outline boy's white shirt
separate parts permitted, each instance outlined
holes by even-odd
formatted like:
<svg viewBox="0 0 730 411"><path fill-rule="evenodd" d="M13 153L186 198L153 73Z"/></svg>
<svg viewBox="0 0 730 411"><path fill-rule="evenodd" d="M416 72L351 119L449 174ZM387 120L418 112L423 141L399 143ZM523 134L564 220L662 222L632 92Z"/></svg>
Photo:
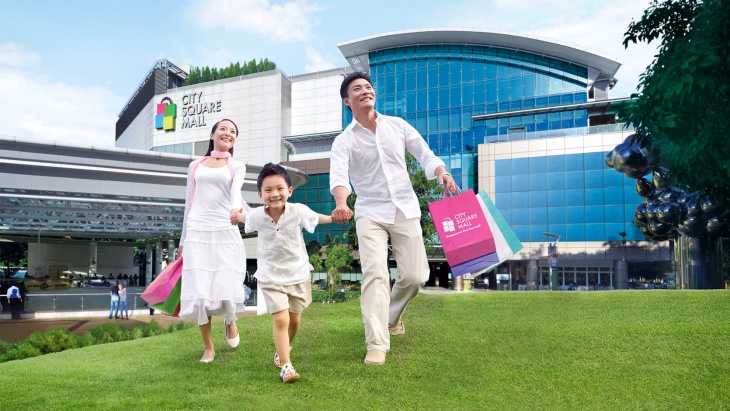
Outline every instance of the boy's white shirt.
<svg viewBox="0 0 730 411"><path fill-rule="evenodd" d="M252 209L245 217L245 233L258 232L258 267L255 276L258 281L283 285L289 285L309 281L311 277L309 259L303 237L302 228L312 233L318 223L319 215L304 204L294 203L287 203L284 211L276 223L265 211L265 206Z"/></svg>

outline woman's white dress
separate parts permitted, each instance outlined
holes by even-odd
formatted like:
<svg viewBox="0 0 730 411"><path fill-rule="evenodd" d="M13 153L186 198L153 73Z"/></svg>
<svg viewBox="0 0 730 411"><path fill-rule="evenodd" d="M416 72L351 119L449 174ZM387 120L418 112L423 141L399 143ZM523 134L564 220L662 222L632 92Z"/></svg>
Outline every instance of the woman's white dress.
<svg viewBox="0 0 730 411"><path fill-rule="evenodd" d="M210 168L200 164L195 171L195 193L191 203L190 198L190 170L189 170L183 233L180 242L183 247L183 262L180 317L198 320L198 325L206 324L209 316L224 316L226 322L236 321L236 312L243 312L245 299L244 285L246 258L245 249L238 227L230 224L230 209L241 207L241 188L245 174L245 167L242 163L234 162L235 173L232 181L229 167Z"/></svg>

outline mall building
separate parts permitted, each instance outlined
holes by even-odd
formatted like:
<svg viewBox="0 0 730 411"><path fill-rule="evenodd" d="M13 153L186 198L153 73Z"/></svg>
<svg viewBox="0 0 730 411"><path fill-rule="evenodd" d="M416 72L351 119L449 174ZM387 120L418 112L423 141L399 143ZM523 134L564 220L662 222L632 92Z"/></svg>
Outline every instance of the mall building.
<svg viewBox="0 0 730 411"><path fill-rule="evenodd" d="M669 242L648 242L633 224L634 210L641 199L635 191L635 181L605 166L605 155L632 132L618 123L610 105L623 99L608 98L621 63L609 56L578 46L526 35L468 29L426 29L386 33L338 44L350 67L292 76L277 70L182 87L187 71L164 59L156 62L120 114L116 127L116 147L193 155L205 154L211 128L218 119L231 118L240 126L234 158L255 163L280 162L308 173L308 182L296 189L291 201L307 203L316 212L329 214L335 205L329 190L329 150L334 139L353 119L338 95L343 75L356 70L370 73L377 96L376 109L383 114L401 117L417 129L463 189L481 190L490 195L525 247L488 277L492 289L544 289L548 283L548 244L557 240L559 286L603 289L628 288L630 278L641 278L645 269L670 266ZM449 270L439 246L428 249L432 270L431 283L447 284ZM342 236L347 226L326 225L305 239L324 243L325 235ZM253 242L247 242L247 255L255 260L256 250Z"/></svg>

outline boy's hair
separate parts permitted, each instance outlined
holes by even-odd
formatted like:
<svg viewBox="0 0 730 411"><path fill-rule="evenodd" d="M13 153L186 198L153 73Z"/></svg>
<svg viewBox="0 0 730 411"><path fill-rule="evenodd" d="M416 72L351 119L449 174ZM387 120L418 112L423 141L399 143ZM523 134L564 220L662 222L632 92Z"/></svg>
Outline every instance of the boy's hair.
<svg viewBox="0 0 730 411"><path fill-rule="evenodd" d="M348 98L348 87L351 82L357 79L361 78L365 80L372 85L371 77L368 73L356 71L346 76L341 84L340 90L340 94L341 98Z"/></svg>
<svg viewBox="0 0 730 411"><path fill-rule="evenodd" d="M291 178L285 168L280 165L269 162L264 166L259 174L257 181L257 188L258 192L261 192L262 185L263 181L266 177L274 175L278 175L282 176L287 184L287 188L292 186Z"/></svg>

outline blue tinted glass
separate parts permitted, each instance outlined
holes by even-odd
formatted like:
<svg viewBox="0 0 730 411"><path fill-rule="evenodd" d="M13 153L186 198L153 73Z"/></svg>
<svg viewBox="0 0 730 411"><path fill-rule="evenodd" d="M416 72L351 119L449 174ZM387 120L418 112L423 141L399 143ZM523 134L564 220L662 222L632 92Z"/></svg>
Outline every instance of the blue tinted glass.
<svg viewBox="0 0 730 411"><path fill-rule="evenodd" d="M419 89L426 89L428 85L429 72L426 67L421 67L416 70L416 87Z"/></svg>
<svg viewBox="0 0 730 411"><path fill-rule="evenodd" d="M555 172L563 172L565 169L565 156L547 156L547 171L552 173Z"/></svg>
<svg viewBox="0 0 730 411"><path fill-rule="evenodd" d="M529 173L536 173L538 172L543 173L546 171L546 157L529 157Z"/></svg>
<svg viewBox="0 0 730 411"><path fill-rule="evenodd" d="M534 191L535 190L545 190L547 187L547 175L544 173L529 174L529 189Z"/></svg>
<svg viewBox="0 0 730 411"><path fill-rule="evenodd" d="M462 61L462 81L466 83L467 82L469 82L473 80L473 76L472 63L470 60L466 60Z"/></svg>
<svg viewBox="0 0 730 411"><path fill-rule="evenodd" d="M604 186L603 181L603 177L604 173L603 170L597 171L585 171L585 188L591 188L602 187Z"/></svg>
<svg viewBox="0 0 730 411"><path fill-rule="evenodd" d="M529 194L529 207L541 207L543 208L547 206L547 191L530 191Z"/></svg>
<svg viewBox="0 0 730 411"><path fill-rule="evenodd" d="M619 233L625 230L624 229L623 224L605 224L605 229L606 241L621 241L622 239Z"/></svg>
<svg viewBox="0 0 730 411"><path fill-rule="evenodd" d="M511 193L504 193L496 192L494 200L495 206L499 209L504 218L508 219L504 212L509 211L511 214L511 210L508 210L513 206L511 201L512 197Z"/></svg>
<svg viewBox="0 0 730 411"><path fill-rule="evenodd" d="M585 193L583 189L568 189L564 192L566 192L566 205L571 206L581 206L585 205Z"/></svg>
<svg viewBox="0 0 730 411"><path fill-rule="evenodd" d="M482 104L486 102L485 98L486 96L486 83L482 81L474 82L474 94L473 98L474 104Z"/></svg>
<svg viewBox="0 0 730 411"><path fill-rule="evenodd" d="M585 223L585 207L566 207L566 222L570 224L581 224Z"/></svg>
<svg viewBox="0 0 730 411"><path fill-rule="evenodd" d="M623 177L622 179L623 174L613 169L604 169L603 171L604 175L603 179L605 187L623 187Z"/></svg>
<svg viewBox="0 0 730 411"><path fill-rule="evenodd" d="M493 63L489 63L485 65L485 77L488 79L493 79L497 77L497 65Z"/></svg>
<svg viewBox="0 0 730 411"><path fill-rule="evenodd" d="M521 242L525 242L530 241L529 238L529 230L527 225L518 225L520 226L514 225L516 226L512 226L513 231Z"/></svg>
<svg viewBox="0 0 730 411"><path fill-rule="evenodd" d="M549 190L563 190L565 187L565 173L548 173L547 176L547 186Z"/></svg>
<svg viewBox="0 0 730 411"><path fill-rule="evenodd" d="M523 97L522 86L522 77L510 77L510 99L520 99Z"/></svg>
<svg viewBox="0 0 730 411"><path fill-rule="evenodd" d="M621 223L625 222L624 215L624 206L618 205L606 205L605 208L605 222L610 223Z"/></svg>
<svg viewBox="0 0 730 411"><path fill-rule="evenodd" d="M549 190L548 193L548 206L553 207L561 207L565 205L565 190Z"/></svg>
<svg viewBox="0 0 730 411"><path fill-rule="evenodd" d="M518 225L527 225L529 222L529 215L528 213L529 209L525 208L512 208L512 216L513 224Z"/></svg>
<svg viewBox="0 0 730 411"><path fill-rule="evenodd" d="M542 224L540 225L531 225L529 231L530 237L529 241L536 242L546 241L546 237L542 233L547 231L547 224Z"/></svg>
<svg viewBox="0 0 730 411"><path fill-rule="evenodd" d="M489 102L496 102L497 100L497 81L493 79L491 79L486 81L485 85L486 95L486 101Z"/></svg>
<svg viewBox="0 0 730 411"><path fill-rule="evenodd" d="M524 207L528 204L529 198L529 194L526 192L517 192L513 191L512 194L512 201L513 207Z"/></svg>
<svg viewBox="0 0 730 411"><path fill-rule="evenodd" d="M593 153L584 153L585 165L585 170L601 170L605 169L605 157L604 159L605 154L601 152L597 152Z"/></svg>
<svg viewBox="0 0 730 411"><path fill-rule="evenodd" d="M576 154L574 155L567 155L565 158L566 167L566 171L584 171L583 160L583 155Z"/></svg>
<svg viewBox="0 0 730 411"><path fill-rule="evenodd" d="M643 241L645 240L645 236L641 232L636 226L632 224L627 224L629 225L625 225L624 231L627 233L626 240L633 241Z"/></svg>
<svg viewBox="0 0 730 411"><path fill-rule="evenodd" d="M586 241L585 232L585 226L581 224L567 224L567 241Z"/></svg>
<svg viewBox="0 0 730 411"><path fill-rule="evenodd" d="M563 239L567 238L566 225L564 224L549 224L548 227L548 232L558 235Z"/></svg>
<svg viewBox="0 0 730 411"><path fill-rule="evenodd" d="M604 215L604 206L585 206L585 219L586 223L601 223L605 222Z"/></svg>
<svg viewBox="0 0 730 411"><path fill-rule="evenodd" d="M581 172L565 172L565 180L566 188L571 189L583 189L585 186L584 176L584 172L580 171Z"/></svg>
<svg viewBox="0 0 730 411"><path fill-rule="evenodd" d="M500 176L509 176L511 171L510 172L511 163L510 165L510 160L497 160L494 162L495 168L495 175Z"/></svg>
<svg viewBox="0 0 730 411"><path fill-rule="evenodd" d="M438 114L438 110L429 110L428 113L428 128L429 132L433 132L439 130L438 122L439 118Z"/></svg>
<svg viewBox="0 0 730 411"><path fill-rule="evenodd" d="M538 224L543 225L547 225L547 208L543 207L539 208L529 208L530 221L530 225L536 225Z"/></svg>
<svg viewBox="0 0 730 411"><path fill-rule="evenodd" d="M529 187L528 174L521 174L519 175L512 175L512 191L528 191Z"/></svg>
<svg viewBox="0 0 730 411"><path fill-rule="evenodd" d="M604 189L604 196L605 204L624 204L624 193L622 187L609 187Z"/></svg>
<svg viewBox="0 0 730 411"><path fill-rule="evenodd" d="M595 188L591 189L585 189L585 205L600 205L604 204L604 194L603 189L599 188Z"/></svg>
<svg viewBox="0 0 730 411"><path fill-rule="evenodd" d="M605 228L604 224L585 224L585 241L605 241Z"/></svg>
<svg viewBox="0 0 730 411"><path fill-rule="evenodd" d="M548 210L548 223L552 225L553 224L563 224L566 222L565 213L565 208L559 207L549 207Z"/></svg>
<svg viewBox="0 0 730 411"><path fill-rule="evenodd" d="M506 101L509 100L510 96L509 85L509 78L499 78L497 82L498 94L498 100L502 101Z"/></svg>
<svg viewBox="0 0 730 411"><path fill-rule="evenodd" d="M512 167L511 174L515 175L518 174L526 174L528 171L528 159L526 158L518 158L512 160Z"/></svg>

